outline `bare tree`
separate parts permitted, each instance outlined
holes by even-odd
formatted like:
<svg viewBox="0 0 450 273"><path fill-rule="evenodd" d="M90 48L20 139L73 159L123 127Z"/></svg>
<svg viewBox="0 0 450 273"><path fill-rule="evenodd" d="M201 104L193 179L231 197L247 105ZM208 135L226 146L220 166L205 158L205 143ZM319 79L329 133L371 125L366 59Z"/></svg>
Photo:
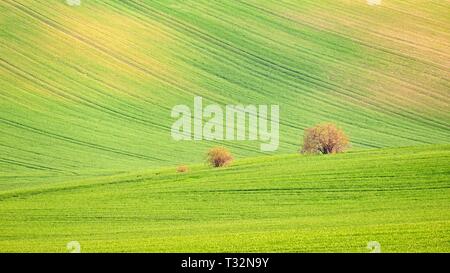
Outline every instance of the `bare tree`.
<svg viewBox="0 0 450 273"><path fill-rule="evenodd" d="M337 128L335 124L329 123L322 123L324 124L319 124L311 128L305 129L303 149L300 151L303 153L311 153L330 154L342 152L348 148L349 144L349 139L341 129Z"/></svg>

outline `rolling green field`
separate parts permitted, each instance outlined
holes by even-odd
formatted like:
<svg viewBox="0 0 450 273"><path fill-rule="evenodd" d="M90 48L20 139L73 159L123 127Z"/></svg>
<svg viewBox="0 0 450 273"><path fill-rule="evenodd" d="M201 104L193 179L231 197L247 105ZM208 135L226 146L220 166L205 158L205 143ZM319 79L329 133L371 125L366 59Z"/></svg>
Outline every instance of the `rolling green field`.
<svg viewBox="0 0 450 273"><path fill-rule="evenodd" d="M198 251L367 252L367 241L379 241L386 252L450 252L450 21L448 0L383 0L380 5L368 5L366 0L237 0L221 1L199 0L135 0L119 1L81 0L81 6L70 6L65 1L1 0L0 5L0 252L67 252L66 243L75 240L81 243L83 251L148 251L177 252ZM205 104L280 105L280 147L276 153L261 153L258 141L174 141L171 136L171 108L180 104L192 106L194 96L202 96ZM328 156L303 156L296 154L301 146L304 129L324 121L336 123L351 139L350 153ZM212 169L203 165L206 151L217 144L229 148L237 161L225 169ZM185 174L176 174L177 165L188 165L192 170Z"/></svg>
<svg viewBox="0 0 450 273"><path fill-rule="evenodd" d="M174 142L170 135L170 127L174 121L170 116L170 109L177 104L192 105L194 95L204 96L205 103L234 104L279 104L281 111L281 142L279 153L292 153L298 150L303 129L323 121L335 122L347 131L354 147L367 148L405 146L449 142L450 64L449 1L388 1L381 6L370 6L364 1L242 1L85 1L78 7L71 7L60 1L5 0L0 3L0 110L1 150L0 167L8 172L35 169L64 173L120 170L201 162L205 150L213 144L206 142ZM226 144L239 157L261 155L258 142L231 142Z"/></svg>
<svg viewBox="0 0 450 273"><path fill-rule="evenodd" d="M327 156L284 155L240 160L231 167L222 169L213 169L201 165L193 166L190 173L176 173L174 168L163 168L132 174L77 181L3 192L0 196L1 234L0 247L1 251L40 252L67 252L66 245L69 241L80 241L82 252L304 252L370 252L366 247L369 241L379 241L383 252L450 252L450 194L449 175L450 145L429 146L372 150Z"/></svg>

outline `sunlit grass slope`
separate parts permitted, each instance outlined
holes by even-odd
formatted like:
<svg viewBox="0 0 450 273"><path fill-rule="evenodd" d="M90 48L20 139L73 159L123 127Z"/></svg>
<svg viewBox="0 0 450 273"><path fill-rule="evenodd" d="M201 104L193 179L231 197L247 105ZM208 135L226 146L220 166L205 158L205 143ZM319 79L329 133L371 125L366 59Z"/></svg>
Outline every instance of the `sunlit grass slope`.
<svg viewBox="0 0 450 273"><path fill-rule="evenodd" d="M281 155L240 160L230 167L216 170L202 165L192 166L189 173L176 173L175 168L166 168L125 175L119 175L73 182L64 182L18 190L2 191L0 195L0 251L5 252L67 252L66 245L69 241L80 241L82 252L133 252L137 251L176 252L194 251L259 252L323 252L370 252L366 247L369 241L379 241L383 252L450 252L450 195L449 174L450 145L433 145L432 146L380 149L323 156Z"/></svg>
<svg viewBox="0 0 450 273"><path fill-rule="evenodd" d="M177 104L192 104L194 95L202 95L207 103L279 104L281 109L281 145L278 153L293 153L299 148L303 129L321 121L333 121L347 131L355 148L393 147L434 143L448 143L450 136L449 124L450 56L450 1L384 1L378 6L368 6L365 1L306 0L300 1L111 1L83 0L81 6L69 6L63 1L2 0L0 7L0 187L10 187L12 182L28 183L42 179L49 182L58 174L61 178L124 170L200 162L205 150L213 144L206 142L175 142L171 139L169 129L174 120L170 118L170 109ZM238 157L259 155L259 142L228 142L224 143Z"/></svg>

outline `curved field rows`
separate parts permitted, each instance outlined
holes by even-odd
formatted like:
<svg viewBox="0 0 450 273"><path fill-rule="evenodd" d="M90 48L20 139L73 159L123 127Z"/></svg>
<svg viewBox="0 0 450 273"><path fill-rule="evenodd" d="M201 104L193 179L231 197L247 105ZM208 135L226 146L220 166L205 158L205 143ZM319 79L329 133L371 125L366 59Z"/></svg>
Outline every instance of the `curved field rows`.
<svg viewBox="0 0 450 273"><path fill-rule="evenodd" d="M68 241L80 241L83 252L365 252L368 241L379 241L383 252L450 252L450 175L449 171L450 153L450 1L404 0L383 0L380 5L368 5L366 0L247 0L243 1L177 0L81 0L80 6L69 6L65 0L1 0L0 5L0 252L65 252ZM209 141L175 142L171 136L171 109L178 104L193 106L194 96L203 96L203 104L280 105L280 148L273 154L261 153L259 141ZM350 136L352 149L346 154L309 157L295 154L301 146L303 130L325 120L337 123ZM230 168L212 169L201 164L207 149L218 144L228 147L237 160ZM188 165L189 173L176 173L175 166Z"/></svg>
<svg viewBox="0 0 450 273"><path fill-rule="evenodd" d="M450 65L450 19L446 13L450 6L449 1L388 1L379 6L368 6L365 1L228 1L82 1L81 6L70 6L61 1L4 0L0 4L0 131L0 152L1 187L7 187L11 176L22 176L29 173L45 177L48 171L63 176L83 175L202 161L204 150L214 143L174 142L170 136L170 109L177 104L192 104L194 94L203 96L206 102L256 104L279 104L281 109L281 138L280 153L294 153L300 145L303 129L321 121L334 121L348 131L354 148L402 146L448 142L450 135L450 78L447 70ZM239 157L259 155L259 142L229 142L225 144Z"/></svg>

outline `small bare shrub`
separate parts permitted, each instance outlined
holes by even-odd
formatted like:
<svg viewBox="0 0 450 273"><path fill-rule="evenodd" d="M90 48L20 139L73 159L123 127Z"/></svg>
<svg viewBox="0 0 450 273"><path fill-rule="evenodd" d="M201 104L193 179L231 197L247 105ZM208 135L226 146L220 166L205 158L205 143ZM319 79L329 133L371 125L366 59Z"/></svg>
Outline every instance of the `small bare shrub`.
<svg viewBox="0 0 450 273"><path fill-rule="evenodd" d="M179 173L184 173L189 171L189 170L188 166L184 165L179 165L181 166L178 166L176 171Z"/></svg>
<svg viewBox="0 0 450 273"><path fill-rule="evenodd" d="M207 154L207 161L211 166L216 167L222 167L228 165L232 162L233 158L231 154L226 148L220 147L216 147L211 149L210 149Z"/></svg>

